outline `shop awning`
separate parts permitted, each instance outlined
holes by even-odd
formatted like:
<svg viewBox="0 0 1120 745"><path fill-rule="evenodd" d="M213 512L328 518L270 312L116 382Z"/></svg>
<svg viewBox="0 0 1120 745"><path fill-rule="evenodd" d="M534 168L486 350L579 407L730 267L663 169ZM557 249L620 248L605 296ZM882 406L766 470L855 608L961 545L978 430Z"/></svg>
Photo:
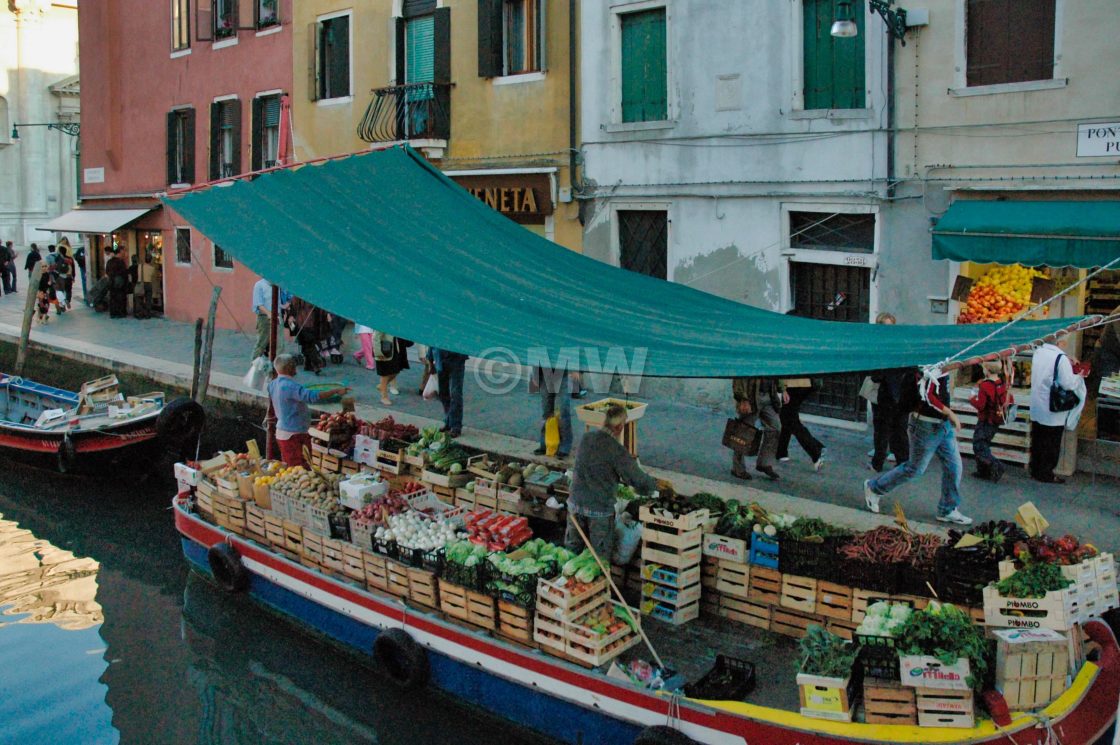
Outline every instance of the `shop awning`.
<svg viewBox="0 0 1120 745"><path fill-rule="evenodd" d="M933 230L933 259L1058 267L1067 266L1086 268L1101 266L1120 258L1120 201L1000 201L966 200L954 202Z"/></svg>
<svg viewBox="0 0 1120 745"><path fill-rule="evenodd" d="M992 331L991 326L881 326L803 319L770 312L673 283L633 273L575 253L527 231L473 197L407 147L398 147L270 173L165 199L166 204L249 268L314 304L361 323L415 341L494 360L532 364L568 353L579 368L596 371L610 368L617 362L631 365L630 372L653 376L716 378L743 375L780 375L846 372L938 362ZM977 348L978 354L1026 344L1071 324L1069 319L1020 323ZM727 272L747 272L745 260L729 264Z"/></svg>
<svg viewBox="0 0 1120 745"><path fill-rule="evenodd" d="M50 221L37 229L48 231L101 234L110 233L132 222L150 212L153 208L141 209L78 209L72 210Z"/></svg>

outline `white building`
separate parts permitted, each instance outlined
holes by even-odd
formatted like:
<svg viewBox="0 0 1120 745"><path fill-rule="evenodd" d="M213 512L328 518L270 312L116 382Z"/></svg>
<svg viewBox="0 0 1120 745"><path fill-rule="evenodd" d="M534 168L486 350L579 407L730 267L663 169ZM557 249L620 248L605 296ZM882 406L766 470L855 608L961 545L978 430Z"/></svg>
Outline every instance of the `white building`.
<svg viewBox="0 0 1120 745"><path fill-rule="evenodd" d="M759 307L837 321L868 322L881 310L891 310L904 322L944 322L946 317L932 314L929 295L945 295L945 277L930 277L928 225L918 209L894 219L887 65L893 43L882 20L857 1L858 36L838 39L829 34L839 4L834 0L610 0L583 4L581 27L581 117L585 183L585 254ZM816 405L817 413L853 420L861 418L857 376L830 382ZM657 382L655 391L714 401L729 398L727 382L690 383L688 392L671 390L672 383Z"/></svg>
<svg viewBox="0 0 1120 745"><path fill-rule="evenodd" d="M77 0L51 3L46 0L10 0L0 10L0 181L0 240L12 240L22 259L30 242L50 243L56 234L37 231L38 226L74 207L77 200L78 138L57 127L25 125L75 125L69 131L76 135L79 112Z"/></svg>

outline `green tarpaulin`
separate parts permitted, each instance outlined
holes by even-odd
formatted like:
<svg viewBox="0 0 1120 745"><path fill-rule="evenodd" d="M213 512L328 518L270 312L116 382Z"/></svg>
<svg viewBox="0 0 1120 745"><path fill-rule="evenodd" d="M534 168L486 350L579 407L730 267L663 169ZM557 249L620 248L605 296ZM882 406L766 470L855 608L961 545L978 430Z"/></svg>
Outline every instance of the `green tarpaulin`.
<svg viewBox="0 0 1120 745"><path fill-rule="evenodd" d="M1120 201L1000 201L968 200L954 202L933 230L933 258L975 262L1059 267L1068 266L1087 268L1103 266L1120 258Z"/></svg>
<svg viewBox="0 0 1120 745"><path fill-rule="evenodd" d="M543 351L554 362L564 350L577 353L579 368L598 371L625 360L634 374L677 377L767 376L854 371L937 362L991 331L991 327L945 326L881 326L801 319L765 311L676 284L633 273L577 254L531 233L474 198L408 148L396 148L268 174L167 199L166 203L215 243L256 272L306 300L357 322L423 343L477 356L535 364ZM1019 324L976 351L988 352L1028 342L1065 326L1068 320ZM742 263L726 271L747 271Z"/></svg>

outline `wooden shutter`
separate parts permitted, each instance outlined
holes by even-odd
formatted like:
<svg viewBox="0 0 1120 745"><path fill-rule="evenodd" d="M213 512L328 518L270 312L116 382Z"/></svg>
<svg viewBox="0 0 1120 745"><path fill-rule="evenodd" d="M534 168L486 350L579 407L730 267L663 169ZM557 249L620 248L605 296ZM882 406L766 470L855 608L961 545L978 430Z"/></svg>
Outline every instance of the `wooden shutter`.
<svg viewBox="0 0 1120 745"><path fill-rule="evenodd" d="M538 25L537 32L537 69L543 72L548 69L547 62L547 32L548 0L537 0L537 12L536 16Z"/></svg>
<svg viewBox="0 0 1120 745"><path fill-rule="evenodd" d="M396 84L400 85L405 83L407 78L406 73L406 20L403 18L395 18L395 71L396 69L395 80Z"/></svg>
<svg viewBox="0 0 1120 745"><path fill-rule="evenodd" d="M433 39L434 47L433 70L433 81L443 83L448 83L452 81L451 60L451 9L445 7L434 10L434 24Z"/></svg>
<svg viewBox="0 0 1120 745"><path fill-rule="evenodd" d="M176 111L170 111L167 115L167 131L166 152L167 184L170 185L178 182L178 175L176 163L176 155L178 147L177 126L178 115Z"/></svg>
<svg viewBox="0 0 1120 745"><path fill-rule="evenodd" d="M966 25L967 85L972 86L988 85L1049 79L1053 78L1055 22L1055 0L968 0Z"/></svg>
<svg viewBox="0 0 1120 745"><path fill-rule="evenodd" d="M622 97L622 122L657 121L667 119L667 78L665 9L659 9L622 14L621 21Z"/></svg>
<svg viewBox="0 0 1120 745"><path fill-rule="evenodd" d="M1055 18L1055 0L1027 0L1015 4L1014 12L1008 11L1015 28L1008 31L1016 36L1016 53L1009 55L1010 82L1020 82L1052 79L1054 72ZM1118 12L1115 5L1111 13Z"/></svg>
<svg viewBox="0 0 1120 745"><path fill-rule="evenodd" d="M320 99L320 38L321 26L319 22L311 22L308 28L308 92L309 100L316 101Z"/></svg>
<svg viewBox="0 0 1120 745"><path fill-rule="evenodd" d="M264 99L256 96L252 101L251 108L251 136L250 149L251 161L250 170L254 172L261 170L263 166L263 159Z"/></svg>
<svg viewBox="0 0 1120 745"><path fill-rule="evenodd" d="M350 83L349 16L340 16L330 20L330 41L329 52L331 56L329 91L330 97L342 97L350 94Z"/></svg>
<svg viewBox="0 0 1120 745"><path fill-rule="evenodd" d="M831 37L831 26L836 16L838 0L803 0L803 108L808 109L859 109L866 108L864 34L864 7L859 3L854 3L855 19L858 30L857 36L849 38Z"/></svg>
<svg viewBox="0 0 1120 745"><path fill-rule="evenodd" d="M220 139L221 117L221 102L213 102L210 106L209 159L209 180L215 180L221 177L221 152Z"/></svg>
<svg viewBox="0 0 1120 745"><path fill-rule="evenodd" d="M213 0L195 0L195 23L196 39L200 41L213 41Z"/></svg>
<svg viewBox="0 0 1120 745"><path fill-rule="evenodd" d="M242 173L242 149L241 145L242 141L242 103L240 99L235 99L225 102L228 110L228 115L230 126L232 130L232 154L231 163L234 176Z"/></svg>
<svg viewBox="0 0 1120 745"><path fill-rule="evenodd" d="M184 118L183 133L183 157L182 176L186 183L195 183L196 179L195 164L196 110L191 108L181 112Z"/></svg>
<svg viewBox="0 0 1120 745"><path fill-rule="evenodd" d="M487 78L500 76L503 72L502 57L502 22L503 0L478 0L478 76Z"/></svg>
<svg viewBox="0 0 1120 745"><path fill-rule="evenodd" d="M1011 41L1009 37L1010 21L1008 15L1008 0L968 0L966 24L967 85L978 86L1010 82L1010 72L1008 68ZM1023 5L1030 4L1030 0L1024 0Z"/></svg>

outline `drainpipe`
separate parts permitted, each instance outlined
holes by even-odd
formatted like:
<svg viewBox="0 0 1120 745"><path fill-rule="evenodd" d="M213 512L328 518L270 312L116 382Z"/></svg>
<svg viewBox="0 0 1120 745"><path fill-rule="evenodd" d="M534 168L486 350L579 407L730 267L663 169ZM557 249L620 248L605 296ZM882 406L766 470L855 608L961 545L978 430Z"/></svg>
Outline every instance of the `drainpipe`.
<svg viewBox="0 0 1120 745"><path fill-rule="evenodd" d="M577 160L577 52L576 46L577 32L577 0L569 0L569 37L568 41L569 51L569 188L575 190L577 182L576 172Z"/></svg>
<svg viewBox="0 0 1120 745"><path fill-rule="evenodd" d="M887 103L887 143L888 149L886 158L887 180L887 199L892 200L895 196L895 149L896 143L895 118L895 40L889 31L886 36L887 42L887 85L886 89Z"/></svg>

